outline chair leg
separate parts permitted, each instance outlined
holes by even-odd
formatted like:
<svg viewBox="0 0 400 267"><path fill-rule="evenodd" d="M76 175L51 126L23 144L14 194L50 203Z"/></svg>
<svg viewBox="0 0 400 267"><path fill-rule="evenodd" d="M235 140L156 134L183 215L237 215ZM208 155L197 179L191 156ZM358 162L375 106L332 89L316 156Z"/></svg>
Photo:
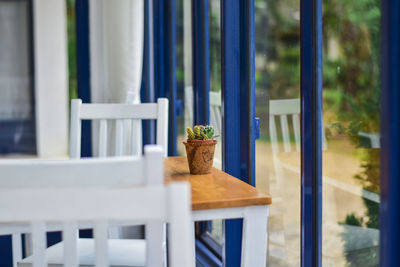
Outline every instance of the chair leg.
<svg viewBox="0 0 400 267"><path fill-rule="evenodd" d="M268 206L252 206L246 208L244 212L243 225L242 250L242 267L266 267L267 237L268 210Z"/></svg>
<svg viewBox="0 0 400 267"><path fill-rule="evenodd" d="M146 259L147 259L146 266L167 266L166 257L166 249L165 251L166 243L165 245L166 228L164 223L160 221L154 221L146 224L145 231L147 247L152 246L152 250L146 249L146 254L147 252Z"/></svg>

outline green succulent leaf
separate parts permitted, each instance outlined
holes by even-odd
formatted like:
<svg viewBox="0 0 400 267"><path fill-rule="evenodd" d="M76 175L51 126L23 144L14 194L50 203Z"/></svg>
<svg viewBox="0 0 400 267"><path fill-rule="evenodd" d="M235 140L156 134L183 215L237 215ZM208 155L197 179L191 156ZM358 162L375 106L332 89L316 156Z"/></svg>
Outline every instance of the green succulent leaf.
<svg viewBox="0 0 400 267"><path fill-rule="evenodd" d="M188 137L189 140L193 140L195 139L195 135L190 126L189 125L186 129L186 130Z"/></svg>
<svg viewBox="0 0 400 267"><path fill-rule="evenodd" d="M186 129L188 135L188 139L193 140L205 140L212 139L215 137L214 134L214 129L212 126L208 125L195 125L192 131L192 129L189 125Z"/></svg>

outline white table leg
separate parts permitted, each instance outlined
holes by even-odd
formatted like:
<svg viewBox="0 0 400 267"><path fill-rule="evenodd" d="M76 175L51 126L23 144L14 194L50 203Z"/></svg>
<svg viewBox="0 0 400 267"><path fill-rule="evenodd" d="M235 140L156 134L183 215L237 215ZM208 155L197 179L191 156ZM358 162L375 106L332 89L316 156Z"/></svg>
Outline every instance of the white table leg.
<svg viewBox="0 0 400 267"><path fill-rule="evenodd" d="M246 207L244 211L243 226L242 249L242 267L266 267L267 237L268 210L268 206L252 206L250 207Z"/></svg>

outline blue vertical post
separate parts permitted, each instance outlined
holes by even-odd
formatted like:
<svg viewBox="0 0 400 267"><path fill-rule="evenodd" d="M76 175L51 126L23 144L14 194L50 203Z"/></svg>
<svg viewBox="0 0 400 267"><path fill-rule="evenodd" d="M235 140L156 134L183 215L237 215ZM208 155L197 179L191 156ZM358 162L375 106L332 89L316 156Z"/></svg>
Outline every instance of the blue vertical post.
<svg viewBox="0 0 400 267"><path fill-rule="evenodd" d="M154 0L153 4L154 18L154 61L155 93L156 97L167 97L169 100L169 122L168 151L168 155L172 156L177 154L177 94L176 71L176 0L165 1L161 0Z"/></svg>
<svg viewBox="0 0 400 267"><path fill-rule="evenodd" d="M165 43L164 45L165 40L164 25L165 1L159 0L153 0L153 16L154 46L154 78L155 94L155 98L165 97L164 72L164 49Z"/></svg>
<svg viewBox="0 0 400 267"><path fill-rule="evenodd" d="M141 85L141 101L145 103L155 103L154 78L154 58L153 35L153 0L144 1L144 36L143 59L142 84ZM154 121L143 121L142 135L143 137L143 144L155 144L155 125Z"/></svg>
<svg viewBox="0 0 400 267"><path fill-rule="evenodd" d="M173 156L177 155L177 114L178 110L177 101L177 90L176 67L177 63L176 46L176 0L168 0L167 3L165 22L166 27L167 41L165 49L166 60L165 64L166 79L166 90L169 101L169 125L168 148L168 155Z"/></svg>
<svg viewBox="0 0 400 267"><path fill-rule="evenodd" d="M209 102L210 80L209 48L209 31L208 0L192 0L192 38L193 64L193 80L194 110L194 124L202 124L206 125L209 124Z"/></svg>
<svg viewBox="0 0 400 267"><path fill-rule="evenodd" d="M76 16L76 23L77 61L77 81L78 97L85 103L91 103L90 84L90 41L89 28L90 30L89 21L89 0L77 0L75 8ZM81 157L92 157L92 152L91 124L90 121L83 121L82 126ZM80 230L80 237L92 237L92 230Z"/></svg>
<svg viewBox="0 0 400 267"><path fill-rule="evenodd" d="M223 167L226 172L248 183L254 185L255 157L254 158L255 132L255 118L254 57L254 0L237 0L233 1L229 0L221 0L221 25L222 87L223 123ZM240 266L241 256L242 220L230 220L225 223L225 266Z"/></svg>
<svg viewBox="0 0 400 267"><path fill-rule="evenodd" d="M322 262L322 0L300 0L300 39L301 61L301 266L305 267L312 266L321 266Z"/></svg>
<svg viewBox="0 0 400 267"><path fill-rule="evenodd" d="M77 56L77 81L78 97L82 99L83 103L90 103L91 99L90 94L90 55L89 32L89 0L76 0L76 34L77 50L76 48ZM89 157L92 155L91 132L91 125L89 121L83 121L82 126L82 131L81 154L82 157Z"/></svg>
<svg viewBox="0 0 400 267"><path fill-rule="evenodd" d="M381 108L381 156L380 185L381 189L380 202L380 266L384 267L395 266L400 266L400 259L399 255L400 243L400 229L398 223L400 219L400 211L399 207L400 203L400 167L399 163L400 159L400 73L400 5L399 1L391 0L382 1L382 22L381 26L382 38L381 44L382 54L382 64L381 75L382 85Z"/></svg>

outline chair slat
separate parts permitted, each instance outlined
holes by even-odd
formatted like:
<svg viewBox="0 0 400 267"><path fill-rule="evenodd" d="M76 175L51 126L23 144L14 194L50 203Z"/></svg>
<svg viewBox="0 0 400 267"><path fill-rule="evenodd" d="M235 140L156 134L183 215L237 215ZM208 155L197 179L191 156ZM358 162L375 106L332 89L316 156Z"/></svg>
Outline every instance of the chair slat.
<svg viewBox="0 0 400 267"><path fill-rule="evenodd" d="M322 129L322 148L324 151L328 149L327 146L327 141L325 133L325 129L324 124L321 125Z"/></svg>
<svg viewBox="0 0 400 267"><path fill-rule="evenodd" d="M117 122L115 139L117 139L114 145L114 154L119 156L124 155L140 155L142 152L142 141L141 120L156 120L156 129L157 133L156 144L162 145L166 156L168 151L168 99L164 98L159 98L156 103L126 104L82 104L81 99L73 99L71 104L77 106L71 112L71 138L70 143L71 157L80 157L81 135L81 120L100 120L99 128L100 133L98 142L99 146L99 151L98 156L105 157L110 154L109 142L107 134L107 120L123 120L122 130L119 122ZM132 119L134 126L130 126ZM134 138L138 139L132 142ZM132 138L129 137L130 132Z"/></svg>
<svg viewBox="0 0 400 267"><path fill-rule="evenodd" d="M106 221L97 221L95 224L94 230L95 246L95 266L98 267L107 267L108 265L108 225Z"/></svg>
<svg viewBox="0 0 400 267"><path fill-rule="evenodd" d="M70 128L70 157L73 158L80 158L81 152L81 120L79 117L80 112L80 108L82 104L82 100L78 99L73 99L71 102L71 107Z"/></svg>
<svg viewBox="0 0 400 267"><path fill-rule="evenodd" d="M215 130L216 130L216 134L220 135L222 127L221 126L222 122L221 117L221 92L210 92L210 117L211 125L213 125Z"/></svg>
<svg viewBox="0 0 400 267"><path fill-rule="evenodd" d="M274 115L291 114L300 113L300 99L282 99L278 100L270 100L269 105L270 115Z"/></svg>
<svg viewBox="0 0 400 267"><path fill-rule="evenodd" d="M218 131L218 134L221 135L222 133L222 122L221 107L217 107L215 112L216 114L216 123Z"/></svg>
<svg viewBox="0 0 400 267"><path fill-rule="evenodd" d="M131 104L82 104L80 116L79 115L80 119L91 119L89 120L98 119L157 119L157 104L153 103L144 103L142 104L133 105Z"/></svg>
<svg viewBox="0 0 400 267"><path fill-rule="evenodd" d="M77 245L79 232L78 234L77 229L77 223L75 222L65 222L64 225L63 230L64 252L64 266L67 267L74 267L78 266L78 262Z"/></svg>
<svg viewBox="0 0 400 267"><path fill-rule="evenodd" d="M159 98L158 100L157 121L157 145L158 145L164 148L164 155L167 156L168 152L168 100L163 98Z"/></svg>
<svg viewBox="0 0 400 267"><path fill-rule="evenodd" d="M13 267L17 267L17 262L21 260L22 258L22 245L21 234L17 233L18 234L12 234L12 251L13 263Z"/></svg>
<svg viewBox="0 0 400 267"><path fill-rule="evenodd" d="M33 267L41 267L46 266L46 248L45 227L45 223L43 222L33 222L32 225L32 237L33 259Z"/></svg>
<svg viewBox="0 0 400 267"><path fill-rule="evenodd" d="M118 156L122 156L124 152L124 136L123 121L121 120L116 120L115 131L115 155Z"/></svg>
<svg viewBox="0 0 400 267"><path fill-rule="evenodd" d="M106 157L107 155L107 143L108 139L107 134L107 120L100 120L99 139L99 157Z"/></svg>
<svg viewBox="0 0 400 267"><path fill-rule="evenodd" d="M96 185L101 186L130 185L134 185L143 184L145 179L142 172L143 158L133 157L125 157L121 158L86 158L71 160L53 160L31 159L10 159L0 161L0 189L22 187L26 188L31 187L35 188L42 187L54 187L58 188L63 187L91 187Z"/></svg>
<svg viewBox="0 0 400 267"><path fill-rule="evenodd" d="M131 127L131 155L138 156L142 154L142 140L141 125L142 121L140 120L132 120Z"/></svg>
<svg viewBox="0 0 400 267"><path fill-rule="evenodd" d="M123 142L122 155L129 155L129 151L130 147L128 147L128 141L131 128L131 120L125 119L123 120L122 121L122 140Z"/></svg>
<svg viewBox="0 0 400 267"><path fill-rule="evenodd" d="M272 150L273 154L276 155L279 151L279 147L277 138L276 125L275 120L275 116L271 115L269 117L270 135Z"/></svg>
<svg viewBox="0 0 400 267"><path fill-rule="evenodd" d="M300 129L299 114L294 114L292 115L293 125L294 133L296 145L296 151L299 152L300 152Z"/></svg>
<svg viewBox="0 0 400 267"><path fill-rule="evenodd" d="M280 115L280 119L282 134L284 143L283 144L284 148L284 152L290 152L291 150L290 140L288 123L287 119L287 115Z"/></svg>

